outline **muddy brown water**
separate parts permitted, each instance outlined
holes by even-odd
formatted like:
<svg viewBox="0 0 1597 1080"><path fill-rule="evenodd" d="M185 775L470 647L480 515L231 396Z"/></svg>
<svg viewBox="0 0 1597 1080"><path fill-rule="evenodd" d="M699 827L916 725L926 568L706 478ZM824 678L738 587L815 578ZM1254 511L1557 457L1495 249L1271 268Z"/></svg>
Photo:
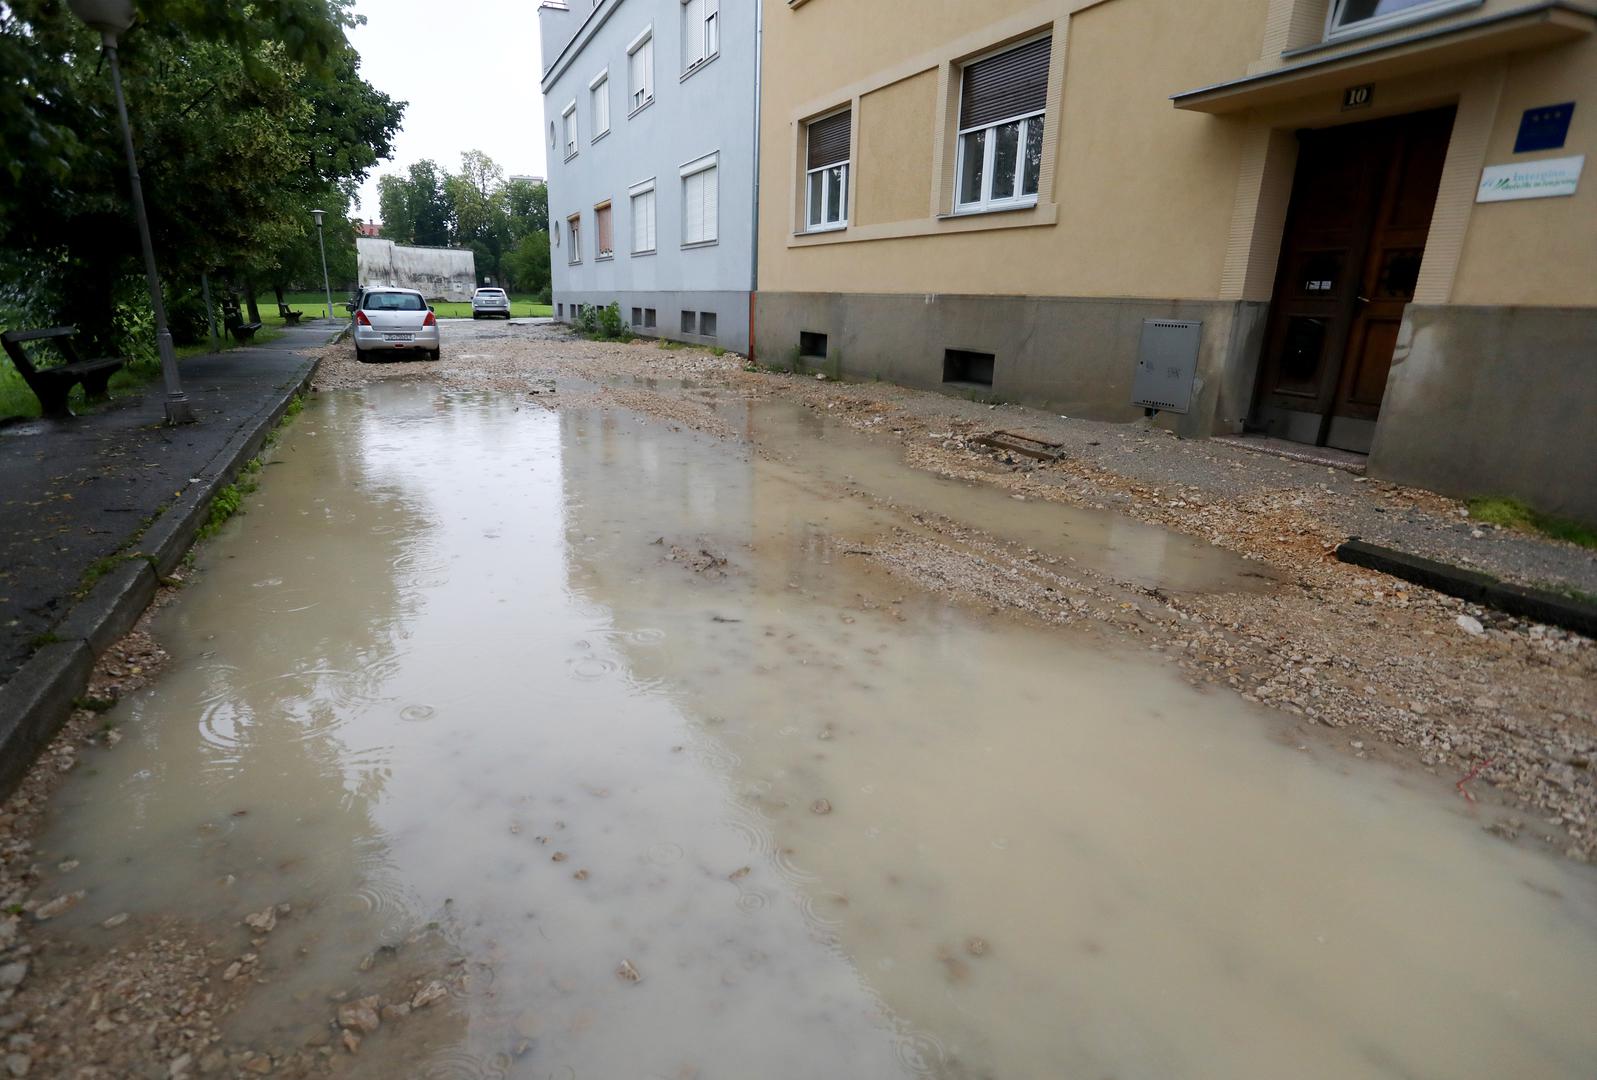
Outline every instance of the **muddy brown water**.
<svg viewBox="0 0 1597 1080"><path fill-rule="evenodd" d="M1084 636L992 619L917 591L845 554L909 511L923 482L867 460L810 462L802 422L766 416L762 439L792 442L777 459L620 410L553 412L513 399L398 385L321 395L290 429L247 512L200 553L202 575L157 622L171 670L110 714L126 734L116 749L89 754L59 797L42 849L82 865L45 886L89 890L64 930L109 945L108 915L174 915L227 925L271 903L294 906L260 951L263 982L228 1027L231 1040L279 1053L326 1036L336 996L385 991L404 978L445 977L450 998L368 1037L350 1066L356 1076L595 1078L1188 1077L1578 1077L1597 1063L1597 875L1489 837L1444 782L1296 748L1282 719L1226 693L1194 690L1147 654L1119 651ZM1162 550L1183 587L1230 587L1239 568L1180 537L1120 533L1080 520L1071 552L1133 536L1117 565L1130 576L1156 572ZM899 510L843 495L819 473L834 469L902 493Z"/></svg>

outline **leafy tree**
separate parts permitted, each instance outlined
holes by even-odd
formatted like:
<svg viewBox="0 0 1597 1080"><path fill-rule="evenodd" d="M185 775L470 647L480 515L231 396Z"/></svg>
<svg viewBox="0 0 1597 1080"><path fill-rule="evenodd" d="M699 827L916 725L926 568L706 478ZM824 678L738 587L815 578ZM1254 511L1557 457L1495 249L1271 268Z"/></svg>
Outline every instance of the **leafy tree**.
<svg viewBox="0 0 1597 1080"><path fill-rule="evenodd" d="M404 106L364 83L342 31L356 21L346 0L255 0L245 5L201 0L138 0L139 23L121 39L120 53L145 194L163 279L178 292L205 269L245 281L277 279L316 253L308 209L329 210L330 259L350 233L341 227L354 186L390 148ZM32 318L77 322L99 347L128 350L128 333L146 333L148 323L116 314L138 294L139 249L126 187L126 168L109 78L101 65L97 36L79 23L59 0L6 0L0 14L0 138L9 159L0 169L0 270L13 285L12 301Z"/></svg>
<svg viewBox="0 0 1597 1080"><path fill-rule="evenodd" d="M551 255L548 233L539 231L528 233L521 238L504 262L509 280L517 291L539 293L551 283Z"/></svg>

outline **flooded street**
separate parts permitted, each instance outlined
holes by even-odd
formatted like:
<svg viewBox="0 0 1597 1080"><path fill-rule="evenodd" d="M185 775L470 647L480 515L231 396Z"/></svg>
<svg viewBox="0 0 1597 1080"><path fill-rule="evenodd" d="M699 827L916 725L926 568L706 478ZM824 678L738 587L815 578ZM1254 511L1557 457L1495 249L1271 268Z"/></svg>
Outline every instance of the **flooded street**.
<svg viewBox="0 0 1597 1080"><path fill-rule="evenodd" d="M714 401L729 438L636 412L399 382L318 394L285 432L245 513L198 553L198 579L154 624L171 667L106 715L125 735L118 747L88 754L60 791L45 835L45 893L87 893L56 925L103 948L105 919L176 917L234 931L245 914L271 912L236 975L259 982L225 1030L228 1041L364 1077L694 1078L1590 1077L1597 1058L1597 873L1488 836L1447 781L1301 745L1278 714L1222 688L1197 689L1155 657L1074 627L1043 627L926 592L859 556L935 513L1128 583L1180 594L1269 590L1275 577L1231 552L1105 511L1029 502L907 468L896 449L779 402ZM340 1043L339 1008L371 994L394 1006L352 1051Z"/></svg>

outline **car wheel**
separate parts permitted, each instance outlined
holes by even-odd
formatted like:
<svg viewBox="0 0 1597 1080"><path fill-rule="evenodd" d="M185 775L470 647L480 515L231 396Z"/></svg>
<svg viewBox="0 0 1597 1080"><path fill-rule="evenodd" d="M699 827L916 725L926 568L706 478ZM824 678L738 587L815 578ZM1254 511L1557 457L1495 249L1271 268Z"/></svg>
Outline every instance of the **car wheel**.
<svg viewBox="0 0 1597 1080"><path fill-rule="evenodd" d="M480 318L479 313L473 310L472 317L474 321L478 320Z"/></svg>
<svg viewBox="0 0 1597 1080"><path fill-rule="evenodd" d="M357 345L354 346L354 353L356 361L362 363L368 362L364 351Z"/></svg>
<svg viewBox="0 0 1597 1080"><path fill-rule="evenodd" d="M426 355L426 359L430 362L438 362L441 358L441 349L435 349L430 351Z"/></svg>

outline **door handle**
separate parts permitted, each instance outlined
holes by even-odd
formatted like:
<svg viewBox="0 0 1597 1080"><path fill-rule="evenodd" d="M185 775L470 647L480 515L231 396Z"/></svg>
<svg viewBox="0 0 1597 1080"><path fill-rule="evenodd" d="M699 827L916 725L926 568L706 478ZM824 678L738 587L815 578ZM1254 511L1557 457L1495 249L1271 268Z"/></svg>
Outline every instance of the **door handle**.
<svg viewBox="0 0 1597 1080"><path fill-rule="evenodd" d="M1356 296L1356 301L1361 304L1367 304L1371 303L1371 298L1364 296Z"/></svg>

